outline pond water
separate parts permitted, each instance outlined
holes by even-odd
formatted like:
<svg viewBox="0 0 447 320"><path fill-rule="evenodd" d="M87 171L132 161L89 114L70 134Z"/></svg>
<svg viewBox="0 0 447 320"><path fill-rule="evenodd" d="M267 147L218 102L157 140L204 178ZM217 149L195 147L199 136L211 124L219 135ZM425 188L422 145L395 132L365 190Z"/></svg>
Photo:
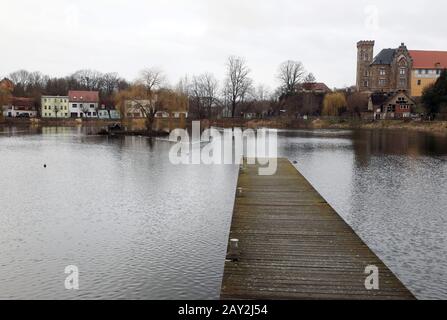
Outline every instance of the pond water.
<svg viewBox="0 0 447 320"><path fill-rule="evenodd" d="M87 135L85 130L70 128L45 128L37 130L4 128L0 130L0 299L217 299L219 294L238 171L237 166L172 166L167 159L172 144L162 140L153 141L142 137L111 138ZM419 298L447 299L447 138L412 132L373 131L279 131L280 155L297 162L297 167L362 238ZM74 264L80 269L80 291L69 291L64 288L65 268Z"/></svg>

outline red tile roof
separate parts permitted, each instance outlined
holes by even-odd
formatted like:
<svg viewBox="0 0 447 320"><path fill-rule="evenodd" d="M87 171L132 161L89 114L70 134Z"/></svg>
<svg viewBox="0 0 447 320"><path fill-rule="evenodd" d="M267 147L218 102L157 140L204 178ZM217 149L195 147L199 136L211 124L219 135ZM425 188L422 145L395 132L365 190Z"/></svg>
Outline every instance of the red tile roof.
<svg viewBox="0 0 447 320"><path fill-rule="evenodd" d="M95 91L69 91L69 95L68 93L70 103L71 102L79 102L94 103L98 103L99 101L99 92Z"/></svg>
<svg viewBox="0 0 447 320"><path fill-rule="evenodd" d="M309 83L303 83L302 86L304 90L309 91L328 92L332 91L327 87L327 85L323 83L313 83L307 82Z"/></svg>
<svg viewBox="0 0 447 320"><path fill-rule="evenodd" d="M36 108L36 104L34 100L35 99L30 98L14 97L12 97L11 101L11 105L12 105L19 108L24 108L28 110L35 110Z"/></svg>
<svg viewBox="0 0 447 320"><path fill-rule="evenodd" d="M431 51L409 50L410 54L413 59L413 69L434 69L447 68L447 51Z"/></svg>

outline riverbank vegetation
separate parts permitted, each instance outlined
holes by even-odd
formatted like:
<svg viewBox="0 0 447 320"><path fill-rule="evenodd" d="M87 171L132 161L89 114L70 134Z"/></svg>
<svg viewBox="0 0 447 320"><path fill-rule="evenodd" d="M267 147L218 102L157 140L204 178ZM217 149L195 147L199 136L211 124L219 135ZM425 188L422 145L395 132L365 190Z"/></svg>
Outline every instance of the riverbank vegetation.
<svg viewBox="0 0 447 320"><path fill-rule="evenodd" d="M136 116L125 107L130 100L138 111L138 117L144 118L148 132L152 131L157 113L181 111L187 113L189 120L215 120L224 118L241 119L248 121L276 123L279 118L281 122L304 123L308 126L345 126L354 126L357 122L369 126L386 127L388 122L370 124L373 113L369 94L357 92L354 87L330 90L324 83L318 83L313 74L308 72L300 61L289 60L281 63L273 76L277 79L278 86L272 89L261 83L255 83L251 76L252 72L247 61L241 57L231 56L226 60L225 71L221 81L211 73L184 76L175 84L170 83L162 70L153 68L143 69L135 81L129 81L114 72L103 73L92 70L80 70L66 77L51 77L38 72L30 72L22 70L9 74L8 79L13 85L0 93L0 105L4 105L11 96L29 97L34 98L38 106L42 95L66 95L69 90L99 91L101 105L118 109L123 119ZM424 95L412 112L412 117L421 121L416 123L411 127L433 126L423 119L447 120L447 71L444 70L437 82L425 90ZM391 122L393 127L408 126L406 121ZM335 121L321 120L327 117L335 118ZM314 119L315 123L310 125L308 119Z"/></svg>
<svg viewBox="0 0 447 320"><path fill-rule="evenodd" d="M443 114L447 113L447 70L443 70L440 75L440 76L435 83L429 86L424 90L422 98L422 102L427 108L428 113L433 116L441 113Z"/></svg>

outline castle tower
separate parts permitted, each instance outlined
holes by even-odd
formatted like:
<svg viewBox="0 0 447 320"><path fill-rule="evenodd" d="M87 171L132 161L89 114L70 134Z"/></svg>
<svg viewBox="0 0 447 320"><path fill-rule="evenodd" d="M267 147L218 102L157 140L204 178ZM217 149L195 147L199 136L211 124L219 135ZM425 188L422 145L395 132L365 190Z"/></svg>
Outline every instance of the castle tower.
<svg viewBox="0 0 447 320"><path fill-rule="evenodd" d="M371 75L370 66L373 61L374 57L374 49L375 41L359 41L357 44L358 51L357 60L357 80L356 82L357 90L361 92L369 91L372 84L371 81Z"/></svg>
<svg viewBox="0 0 447 320"><path fill-rule="evenodd" d="M407 48L403 42L400 46L396 52L396 58L395 63L393 67L394 74L395 86L396 90L410 92L411 90L411 74L413 67L413 60Z"/></svg>

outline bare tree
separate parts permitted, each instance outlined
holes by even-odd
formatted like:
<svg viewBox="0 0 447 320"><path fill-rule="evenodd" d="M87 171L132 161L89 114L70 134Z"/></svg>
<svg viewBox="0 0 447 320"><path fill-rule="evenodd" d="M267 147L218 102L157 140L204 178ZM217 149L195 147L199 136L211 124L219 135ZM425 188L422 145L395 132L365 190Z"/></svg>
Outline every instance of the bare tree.
<svg viewBox="0 0 447 320"><path fill-rule="evenodd" d="M281 89L282 93L286 95L290 95L296 93L298 89L298 85L303 81L306 75L306 72L302 63L301 62L288 60L281 64L279 68L278 75L278 79L281 83Z"/></svg>
<svg viewBox="0 0 447 320"><path fill-rule="evenodd" d="M186 95L181 95L174 91L169 89L161 88L156 91L148 92L148 88L140 84L132 85L127 89L116 94L115 101L120 110L122 115L126 115L128 113L136 112L146 119L146 129L149 136L153 136L153 125L155 120L156 114L160 111L172 112L173 111L187 111L188 101Z"/></svg>
<svg viewBox="0 0 447 320"><path fill-rule="evenodd" d="M231 112L233 119L235 116L236 108L240 103L244 101L252 88L253 80L249 77L250 71L244 58L232 56L228 58L227 67L227 75L223 92L226 97L231 105Z"/></svg>
<svg viewBox="0 0 447 320"><path fill-rule="evenodd" d="M214 75L209 73L205 73L200 77L203 89L204 95L204 103L208 114L208 118L212 118L212 109L218 102L218 96L217 98L219 86L218 82Z"/></svg>
<svg viewBox="0 0 447 320"><path fill-rule="evenodd" d="M77 84L81 87L78 89L82 89L91 91L96 90L100 90L103 84L103 75L101 72L93 70L87 69L83 70L76 71L71 77L77 82Z"/></svg>
<svg viewBox="0 0 447 320"><path fill-rule="evenodd" d="M41 93L45 88L49 80L49 77L37 71L31 72L24 70L20 70L10 74L8 77L15 85L14 90L14 95L26 96L36 98L40 98Z"/></svg>
<svg viewBox="0 0 447 320"><path fill-rule="evenodd" d="M164 74L160 69L154 68L148 68L143 70L142 70L139 77L136 82L140 85L144 86L148 92L149 93L151 93L161 88L165 83L166 79Z"/></svg>
<svg viewBox="0 0 447 320"><path fill-rule="evenodd" d="M8 75L8 77L15 85L16 86L20 84L25 87L30 84L31 80L31 73L26 70L18 70Z"/></svg>
<svg viewBox="0 0 447 320"><path fill-rule="evenodd" d="M103 94L109 97L113 95L113 93L119 89L119 85L122 80L124 80L119 77L118 73L107 73L102 76L102 82L101 80Z"/></svg>
<svg viewBox="0 0 447 320"><path fill-rule="evenodd" d="M192 79L191 83L189 86L190 100L191 98L194 107L194 111L197 115L199 119L202 119L204 116L203 108L204 110L203 102L202 98L204 95L203 87L200 80L200 77L194 76Z"/></svg>
<svg viewBox="0 0 447 320"><path fill-rule="evenodd" d="M211 118L213 109L219 102L218 95L218 82L214 75L209 73L206 73L201 75L193 77L189 90L191 98L194 104L197 113L200 119L204 116L206 111L206 117Z"/></svg>

